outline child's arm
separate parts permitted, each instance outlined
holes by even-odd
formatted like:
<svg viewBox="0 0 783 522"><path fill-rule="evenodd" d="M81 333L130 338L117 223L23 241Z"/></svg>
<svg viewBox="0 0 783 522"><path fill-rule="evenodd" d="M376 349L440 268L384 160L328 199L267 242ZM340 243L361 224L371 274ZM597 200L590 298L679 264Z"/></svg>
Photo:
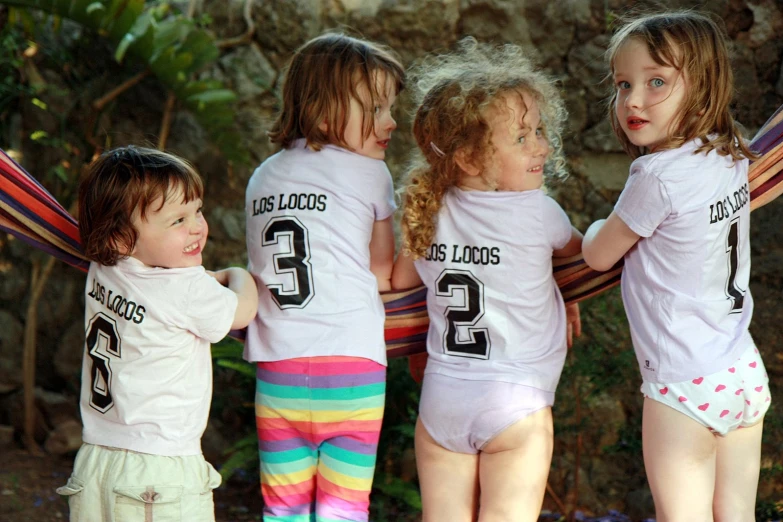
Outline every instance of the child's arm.
<svg viewBox="0 0 783 522"><path fill-rule="evenodd" d="M612 212L606 220L599 220L593 223L588 229L583 240L582 248L585 261L593 270L604 271L611 269L636 243L641 237L631 230L616 213Z"/></svg>
<svg viewBox="0 0 783 522"><path fill-rule="evenodd" d="M392 217L385 218L387 219L375 221L369 246L370 256L370 270L376 276L378 283L378 288L381 292L390 290L390 282L394 260L394 235L393 230Z"/></svg>
<svg viewBox="0 0 783 522"><path fill-rule="evenodd" d="M253 319L257 313L258 301L258 291L254 279L246 270L236 267L232 267L214 272L207 272L211 275L221 284L236 293L238 300L237 307L231 329L238 329L246 327Z"/></svg>
<svg viewBox="0 0 783 522"><path fill-rule="evenodd" d="M583 237L580 231L573 227L572 228L571 237L568 242L563 248L553 251L553 257L571 257L581 252Z"/></svg>
<svg viewBox="0 0 783 522"><path fill-rule="evenodd" d="M412 288L421 285L422 281L415 267L413 258L400 252L394 264L391 281L391 288L394 290L402 290Z"/></svg>

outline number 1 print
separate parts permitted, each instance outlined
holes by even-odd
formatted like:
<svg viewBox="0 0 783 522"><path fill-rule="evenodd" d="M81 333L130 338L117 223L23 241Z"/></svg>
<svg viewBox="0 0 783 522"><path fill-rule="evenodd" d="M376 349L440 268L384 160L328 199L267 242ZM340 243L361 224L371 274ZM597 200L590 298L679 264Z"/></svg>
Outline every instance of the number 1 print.
<svg viewBox="0 0 783 522"><path fill-rule="evenodd" d="M738 288L735 280L739 266L739 216L731 221L727 237L726 248L726 252L729 254L728 259L729 276L726 285L726 294L728 298L732 300L732 307L729 314L738 313L742 311L744 300L744 291Z"/></svg>

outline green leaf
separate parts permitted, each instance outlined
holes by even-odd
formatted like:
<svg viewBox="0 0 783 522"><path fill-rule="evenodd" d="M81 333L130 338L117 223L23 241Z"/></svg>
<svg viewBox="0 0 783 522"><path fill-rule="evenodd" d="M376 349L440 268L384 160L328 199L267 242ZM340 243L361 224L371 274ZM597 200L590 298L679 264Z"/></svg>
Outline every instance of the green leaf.
<svg viewBox="0 0 783 522"><path fill-rule="evenodd" d="M48 110L48 105L44 102L41 100L37 98L33 98L31 101L33 104L43 110Z"/></svg>
<svg viewBox="0 0 783 522"><path fill-rule="evenodd" d="M236 100L236 95L233 91L226 89L216 89L212 90L209 90L188 96L186 102L189 104L195 103L202 104L208 104L232 102Z"/></svg>
<svg viewBox="0 0 783 522"><path fill-rule="evenodd" d="M105 11L105 6L100 2L93 2L87 6L86 13L91 14L97 11Z"/></svg>
<svg viewBox="0 0 783 522"><path fill-rule="evenodd" d="M242 362L233 360L223 359L217 360L217 365L235 370L239 373L243 375L255 378L256 374L256 370L255 366L243 361Z"/></svg>
<svg viewBox="0 0 783 522"><path fill-rule="evenodd" d="M131 45L139 39L145 36L150 29L151 23L151 13L144 13L136 19L136 21L129 31L124 35L115 52L115 59L117 62L121 62L129 46Z"/></svg>
<svg viewBox="0 0 783 522"><path fill-rule="evenodd" d="M48 133L47 132L42 130L31 132L30 139L34 141L38 141L44 139L48 137Z"/></svg>

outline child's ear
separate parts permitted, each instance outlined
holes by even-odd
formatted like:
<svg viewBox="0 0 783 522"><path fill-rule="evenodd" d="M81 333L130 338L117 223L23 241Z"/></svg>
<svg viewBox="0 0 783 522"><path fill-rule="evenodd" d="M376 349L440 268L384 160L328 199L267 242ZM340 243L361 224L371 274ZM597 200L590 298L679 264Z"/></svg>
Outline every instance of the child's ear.
<svg viewBox="0 0 783 522"><path fill-rule="evenodd" d="M481 173L481 169L474 165L472 158L470 156L470 150L464 148L460 148L455 153L454 157L457 164L464 173L470 176L477 176Z"/></svg>
<svg viewBox="0 0 783 522"><path fill-rule="evenodd" d="M326 121L327 120L323 120L320 124L319 122L318 129L321 131L325 134L328 134L328 125Z"/></svg>

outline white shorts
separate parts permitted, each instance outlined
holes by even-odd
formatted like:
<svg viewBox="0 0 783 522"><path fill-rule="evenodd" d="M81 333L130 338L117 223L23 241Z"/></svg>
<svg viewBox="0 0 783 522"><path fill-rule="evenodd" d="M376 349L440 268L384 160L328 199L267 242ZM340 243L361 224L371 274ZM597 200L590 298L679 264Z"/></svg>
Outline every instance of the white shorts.
<svg viewBox="0 0 783 522"><path fill-rule="evenodd" d="M88 444L83 444L76 456L73 472L66 485L57 489L57 493L68 497L71 522L144 522L148 520L171 522L215 522L212 490L220 485L221 477L202 455L170 457L140 453L128 450Z"/></svg>
<svg viewBox="0 0 783 522"><path fill-rule="evenodd" d="M459 453L476 454L505 429L539 410L553 405L555 393L531 387L507 382L467 380L431 373L427 373L424 378L419 407L419 418L433 440L446 449Z"/></svg>
<svg viewBox="0 0 783 522"><path fill-rule="evenodd" d="M771 403L771 397L768 385L769 380L759 353L755 346L751 346L731 367L707 376L702 376L689 381L669 384L642 382L641 391L645 397L664 404L688 416L717 434L723 436L736 429L752 426L762 420Z"/></svg>

